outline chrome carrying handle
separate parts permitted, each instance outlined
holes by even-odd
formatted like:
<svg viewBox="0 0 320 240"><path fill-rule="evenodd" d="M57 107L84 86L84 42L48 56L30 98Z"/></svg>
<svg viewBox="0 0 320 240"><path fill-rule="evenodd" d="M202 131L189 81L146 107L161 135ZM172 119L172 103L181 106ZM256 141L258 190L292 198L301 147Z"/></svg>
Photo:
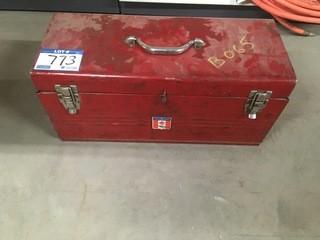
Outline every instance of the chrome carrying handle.
<svg viewBox="0 0 320 240"><path fill-rule="evenodd" d="M138 45L147 52L151 54L168 55L178 55L183 53L193 46L195 49L201 48L205 46L205 42L202 39L198 38L193 39L181 46L175 47L163 47L151 46L145 43L140 39L134 36L129 36L125 39L125 43L126 43L131 47L132 47L137 44Z"/></svg>

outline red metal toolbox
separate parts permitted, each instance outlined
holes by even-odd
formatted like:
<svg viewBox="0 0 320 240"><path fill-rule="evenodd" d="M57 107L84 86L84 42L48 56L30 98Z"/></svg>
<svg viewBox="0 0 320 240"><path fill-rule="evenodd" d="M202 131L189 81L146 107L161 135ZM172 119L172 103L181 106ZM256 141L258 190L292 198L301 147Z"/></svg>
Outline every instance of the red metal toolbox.
<svg viewBox="0 0 320 240"><path fill-rule="evenodd" d="M268 132L288 102L288 97L296 84L296 78L287 54L273 20L231 19L112 15L59 13L54 15L42 44L37 60L31 73L31 77L38 91L38 95L58 134L64 140L97 140L132 141L219 143L238 144L259 144Z"/></svg>

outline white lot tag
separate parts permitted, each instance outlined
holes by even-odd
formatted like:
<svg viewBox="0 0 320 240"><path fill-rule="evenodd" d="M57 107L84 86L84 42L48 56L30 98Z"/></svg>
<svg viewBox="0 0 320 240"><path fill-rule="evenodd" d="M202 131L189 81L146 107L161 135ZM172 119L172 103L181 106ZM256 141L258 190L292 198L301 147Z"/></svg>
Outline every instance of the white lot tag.
<svg viewBox="0 0 320 240"><path fill-rule="evenodd" d="M72 50L52 49L41 49L39 56L36 63L34 67L35 70L58 71L79 71L83 54L83 50Z"/></svg>

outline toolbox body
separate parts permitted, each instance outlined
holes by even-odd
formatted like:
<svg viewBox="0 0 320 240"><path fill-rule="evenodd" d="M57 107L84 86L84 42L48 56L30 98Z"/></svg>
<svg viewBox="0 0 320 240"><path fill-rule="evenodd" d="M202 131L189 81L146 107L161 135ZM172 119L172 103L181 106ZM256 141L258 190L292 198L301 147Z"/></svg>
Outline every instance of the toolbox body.
<svg viewBox="0 0 320 240"><path fill-rule="evenodd" d="M211 143L242 144L260 144L288 102L288 97L296 84L296 78L287 54L273 20L229 19L174 17L57 13L53 18L42 43L41 49L70 50L81 50L83 53L79 71L48 70L35 67L30 74L38 93L39 97L60 138L64 140L90 140Z"/></svg>

